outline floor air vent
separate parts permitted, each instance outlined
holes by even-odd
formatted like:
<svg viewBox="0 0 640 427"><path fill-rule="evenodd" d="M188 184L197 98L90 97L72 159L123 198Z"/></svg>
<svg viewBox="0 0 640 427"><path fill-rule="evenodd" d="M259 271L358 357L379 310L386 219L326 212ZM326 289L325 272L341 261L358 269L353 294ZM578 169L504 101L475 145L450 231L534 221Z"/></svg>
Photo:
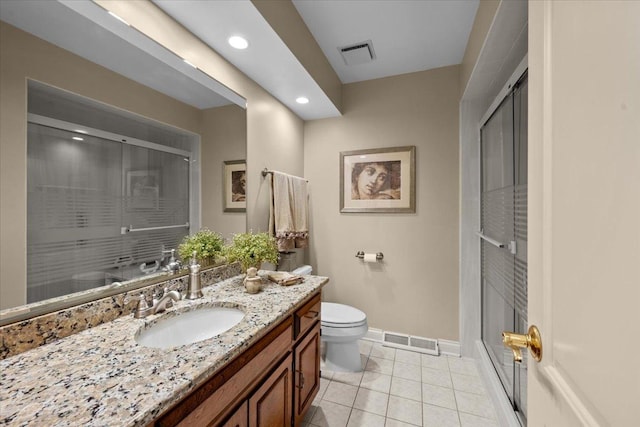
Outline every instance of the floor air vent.
<svg viewBox="0 0 640 427"><path fill-rule="evenodd" d="M385 346L403 349L413 351L437 355L439 354L438 341L433 339L412 336L408 335L384 331L382 343Z"/></svg>

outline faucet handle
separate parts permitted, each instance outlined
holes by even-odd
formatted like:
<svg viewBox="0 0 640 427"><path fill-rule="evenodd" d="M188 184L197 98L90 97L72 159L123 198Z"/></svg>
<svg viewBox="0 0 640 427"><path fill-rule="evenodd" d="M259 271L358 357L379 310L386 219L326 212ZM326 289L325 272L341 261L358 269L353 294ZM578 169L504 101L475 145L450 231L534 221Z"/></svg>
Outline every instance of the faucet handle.
<svg viewBox="0 0 640 427"><path fill-rule="evenodd" d="M138 301L135 308L134 317L139 318L144 311L149 309L149 306L145 297L142 292L137 295L133 295L127 294L123 301L125 305L132 301Z"/></svg>

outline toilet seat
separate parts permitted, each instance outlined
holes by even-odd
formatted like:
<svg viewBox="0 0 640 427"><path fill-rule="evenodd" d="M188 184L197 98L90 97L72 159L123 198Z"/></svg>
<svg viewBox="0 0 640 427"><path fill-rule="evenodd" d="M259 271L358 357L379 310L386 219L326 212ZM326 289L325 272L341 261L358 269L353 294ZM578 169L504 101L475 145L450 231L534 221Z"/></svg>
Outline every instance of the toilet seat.
<svg viewBox="0 0 640 427"><path fill-rule="evenodd" d="M333 328L353 328L365 325L367 324L366 314L360 310L344 304L322 302L322 312L321 325Z"/></svg>

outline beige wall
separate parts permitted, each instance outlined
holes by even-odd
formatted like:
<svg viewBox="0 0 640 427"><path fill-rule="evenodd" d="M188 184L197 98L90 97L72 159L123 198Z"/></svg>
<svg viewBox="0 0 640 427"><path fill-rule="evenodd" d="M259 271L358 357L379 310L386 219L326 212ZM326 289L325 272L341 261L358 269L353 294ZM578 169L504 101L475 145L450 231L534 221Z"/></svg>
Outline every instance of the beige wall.
<svg viewBox="0 0 640 427"><path fill-rule="evenodd" d="M311 243L310 260L317 274L330 276L331 281L324 289L325 300L349 304L366 311L370 327L427 337L458 340L458 105L460 74L459 65L434 70L352 84L343 86L343 117L307 122L305 126L305 174L311 184ZM341 151L407 145L416 145L416 214L339 213L339 155ZM380 264L364 264L354 256L358 250L384 253L384 262Z"/></svg>
<svg viewBox="0 0 640 427"><path fill-rule="evenodd" d="M246 159L246 128L247 122L245 110L235 105L231 105L222 107L202 110L202 135L201 154L203 159L214 159L206 164L202 163L201 175L202 185L201 191L202 225L221 233L226 238L246 230L246 214L242 212L224 212L223 193L223 181L224 161Z"/></svg>
<svg viewBox="0 0 640 427"><path fill-rule="evenodd" d="M466 88L481 51L483 45L492 23L501 0L481 0L477 10L473 25L465 51L461 65L460 76L460 96L461 98Z"/></svg>

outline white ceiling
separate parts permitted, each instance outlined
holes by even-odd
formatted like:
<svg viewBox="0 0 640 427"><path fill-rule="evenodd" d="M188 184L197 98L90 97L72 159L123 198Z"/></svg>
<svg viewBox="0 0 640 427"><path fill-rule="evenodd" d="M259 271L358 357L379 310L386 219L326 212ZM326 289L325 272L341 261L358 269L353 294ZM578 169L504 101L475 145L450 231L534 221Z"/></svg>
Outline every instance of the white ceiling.
<svg viewBox="0 0 640 427"><path fill-rule="evenodd" d="M480 0L353 0L329 1L292 0L295 6L342 82L349 83L432 69L461 63L478 6ZM347 66L338 49L371 39L376 57L371 63Z"/></svg>
<svg viewBox="0 0 640 427"><path fill-rule="evenodd" d="M479 0L292 0L295 6L343 83L355 82L441 67L461 63ZM237 104L244 104L239 96L202 72L186 65L176 56L137 31L115 20L93 2L72 0L0 1L0 16L2 20L139 82L199 108L206 108L228 103L218 95ZM152 0L157 5L305 120L318 119L340 115L337 109L249 0ZM346 67L337 48L365 40L372 40L377 59L370 63ZM225 40L236 33L249 39L249 48L243 51L232 49ZM308 97L311 103L304 105L296 104L295 99L302 95Z"/></svg>

